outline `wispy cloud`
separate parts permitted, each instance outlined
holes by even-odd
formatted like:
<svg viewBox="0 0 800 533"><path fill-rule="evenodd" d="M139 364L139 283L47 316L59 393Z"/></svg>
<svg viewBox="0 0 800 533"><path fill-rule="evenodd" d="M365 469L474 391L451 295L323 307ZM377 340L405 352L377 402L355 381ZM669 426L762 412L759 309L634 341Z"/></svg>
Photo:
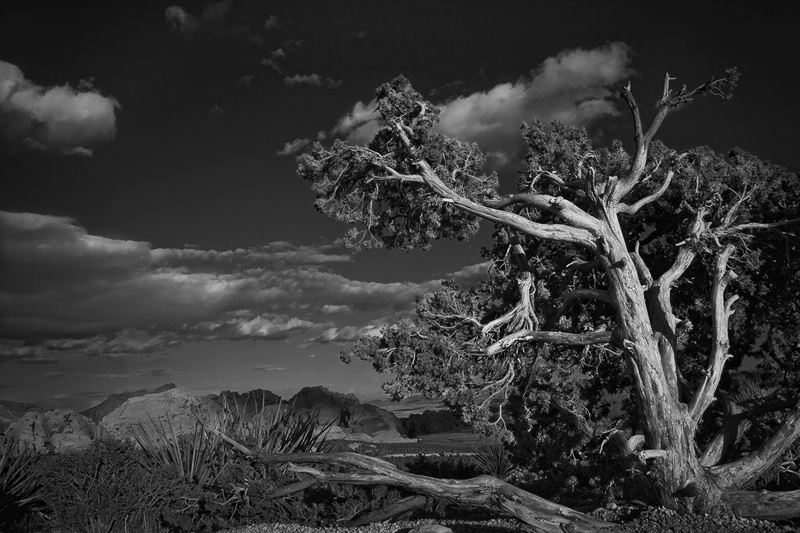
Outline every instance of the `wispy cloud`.
<svg viewBox="0 0 800 533"><path fill-rule="evenodd" d="M178 32L186 37L191 37L210 26L219 24L230 10L233 4L233 0L223 0L217 3L210 3L206 4L200 17L198 17L189 13L186 9L180 6L174 5L169 6L165 11L165 18L174 31Z"/></svg>
<svg viewBox="0 0 800 533"><path fill-rule="evenodd" d="M382 325L381 323L372 323L368 325L360 327L355 326L331 327L324 330L317 336L310 339L303 345L307 347L316 344L343 343L351 343L362 337L369 336L380 336Z"/></svg>
<svg viewBox="0 0 800 533"><path fill-rule="evenodd" d="M168 376L172 374L171 370L161 369L144 369L139 371L126 373L77 373L73 374L65 373L46 373L42 374L40 380L126 380L139 377L159 377Z"/></svg>
<svg viewBox="0 0 800 533"><path fill-rule="evenodd" d="M279 18L274 14L269 16L266 20L264 24L264 29L268 31L278 28L280 24Z"/></svg>
<svg viewBox="0 0 800 533"><path fill-rule="evenodd" d="M307 138L298 138L291 141L285 143L282 149L278 150L277 155L282 156L289 156L296 155L302 152L312 144L311 140Z"/></svg>
<svg viewBox="0 0 800 533"><path fill-rule="evenodd" d="M113 139L116 132L116 110L121 107L115 98L102 95L95 89L92 80L83 80L76 89L68 84L46 88L26 79L18 66L0 60L0 137L7 142L24 144L32 148L57 152L69 155L92 156L91 146Z"/></svg>
<svg viewBox="0 0 800 533"><path fill-rule="evenodd" d="M0 221L4 232L0 247L5 269L0 280L0 339L9 340L0 345L0 358L28 364L48 364L64 352L95 356L123 356L127 354L161 352L191 341L238 340L278 341L302 335L325 339L334 314L346 313L409 313L413 308L414 295L438 288L438 281L381 283L352 280L332 270L333 266L353 260L341 244L301 245L279 241L252 248L219 251L190 248L154 248L147 242L109 238L91 234L70 218L28 213L0 212Z"/></svg>
<svg viewBox="0 0 800 533"><path fill-rule="evenodd" d="M328 77L324 77L316 73L311 73L313 74L286 76L284 79L284 83L289 87L294 87L300 85L307 85L317 87L324 87L335 88L341 85L342 81Z"/></svg>
<svg viewBox="0 0 800 533"><path fill-rule="evenodd" d="M261 365L253 368L254 371L269 372L278 372L285 371L287 368L273 365Z"/></svg>
<svg viewBox="0 0 800 533"><path fill-rule="evenodd" d="M629 49L624 43L610 43L604 46L589 50L580 49L568 50L547 59L529 73L516 81L500 84L488 90L457 97L439 104L442 110L435 131L469 142L477 142L494 160L496 167L510 160L517 161L522 149L522 141L519 131L522 122L536 117L547 123L557 120L574 125L585 126L605 117L619 114L612 100L614 86L632 74ZM374 113L375 101L368 104L357 102L351 111L342 117L332 131L356 144L367 143L381 126L379 115Z"/></svg>

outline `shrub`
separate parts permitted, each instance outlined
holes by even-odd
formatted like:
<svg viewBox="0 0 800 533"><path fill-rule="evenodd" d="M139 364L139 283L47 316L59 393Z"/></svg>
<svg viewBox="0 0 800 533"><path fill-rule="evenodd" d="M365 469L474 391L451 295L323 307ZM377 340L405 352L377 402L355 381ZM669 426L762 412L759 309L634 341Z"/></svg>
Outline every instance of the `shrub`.
<svg viewBox="0 0 800 533"><path fill-rule="evenodd" d="M480 472L472 456L466 456L460 457L448 454L430 455L419 454L411 461L399 466L411 473L441 479L468 479L477 476Z"/></svg>
<svg viewBox="0 0 800 533"><path fill-rule="evenodd" d="M505 481L513 474L516 468L509 454L501 442L497 441L490 441L482 440L480 443L480 449L473 454L473 458L479 467L484 473Z"/></svg>
<svg viewBox="0 0 800 533"><path fill-rule="evenodd" d="M324 426L319 426L319 412L309 412L297 414L282 404L277 404L271 414L262 402L261 408L255 416L246 416L247 410L236 405L232 408L226 404L224 408L223 431L229 437L254 450L266 453L291 453L308 452L313 450L324 451L330 447L326 440L325 435L335 421L331 422Z"/></svg>
<svg viewBox="0 0 800 533"><path fill-rule="evenodd" d="M134 531L145 533L162 532L160 514L173 492L174 483L165 472L150 472L142 466L140 453L129 444L108 439L95 440L89 449L44 457L37 463L37 473L48 481L42 490L42 497L47 503L48 520L42 521L40 531L98 532L111 533Z"/></svg>
<svg viewBox="0 0 800 533"><path fill-rule="evenodd" d="M45 506L41 496L41 482L34 469L37 457L33 451L26 448L20 448L13 439L6 438L0 446L0 531L9 532L26 530L28 523L42 512Z"/></svg>
<svg viewBox="0 0 800 533"><path fill-rule="evenodd" d="M182 482L206 487L212 485L223 471L229 462L231 453L230 446L218 433L208 430L198 417L193 433L186 435L178 435L169 419L166 424L160 419L156 421L151 419L149 424L145 424L140 421L133 428L133 434L148 460L142 464L152 471L159 468L173 471Z"/></svg>

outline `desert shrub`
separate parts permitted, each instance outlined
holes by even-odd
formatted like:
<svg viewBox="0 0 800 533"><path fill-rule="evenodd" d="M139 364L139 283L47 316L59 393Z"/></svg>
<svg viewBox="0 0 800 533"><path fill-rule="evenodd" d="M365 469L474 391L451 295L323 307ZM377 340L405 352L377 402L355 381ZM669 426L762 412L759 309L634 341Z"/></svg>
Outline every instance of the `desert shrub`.
<svg viewBox="0 0 800 533"><path fill-rule="evenodd" d="M236 406L230 406L224 405L223 432L229 437L251 449L266 453L291 453L308 452L313 450L324 451L329 448L325 436L335 420L322 427L319 422L319 413L311 411L297 414L283 404L277 404L270 410L263 405L255 416L246 416L247 410Z"/></svg>
<svg viewBox="0 0 800 533"><path fill-rule="evenodd" d="M206 428L202 421L198 418L192 433L178 436L170 421L152 420L148 423L139 422L132 428L134 436L148 460L142 464L150 470L166 469L172 471L182 482L206 487L212 485L224 470L230 460L231 454L230 446L219 434Z"/></svg>
<svg viewBox="0 0 800 533"><path fill-rule="evenodd" d="M48 482L42 487L42 496L47 504L47 519L38 526L41 532L97 532L112 533L130 531L147 533L163 531L159 515L173 491L174 481L164 472L150 472L142 466L140 454L129 444L115 440L98 439L88 449L44 457L36 465L37 474Z"/></svg>
<svg viewBox="0 0 800 533"><path fill-rule="evenodd" d="M601 454L602 439L598 438L588 441L570 426L556 422L547 431L535 432L517 438L513 453L519 468L508 478L511 483L540 496L560 503L580 506L584 503L604 503L622 497L621 490L625 483L624 477L626 473L622 471L615 459L608 454Z"/></svg>
<svg viewBox="0 0 800 533"><path fill-rule="evenodd" d="M42 483L35 469L35 465L38 458L34 452L25 448L19 448L15 440L6 437L0 445L0 531L7 532L24 531L28 529L30 523L38 517L45 507L41 494Z"/></svg>
<svg viewBox="0 0 800 533"><path fill-rule="evenodd" d="M441 479L467 479L478 476L481 472L472 455L460 456L456 456L447 454L429 455L419 454L411 460L404 463L401 468L411 473Z"/></svg>
<svg viewBox="0 0 800 533"><path fill-rule="evenodd" d="M151 472L162 471L174 475L175 481L160 516L165 526L176 532L212 531L257 522L289 521L307 523L320 522L327 511L319 504L307 501L304 492L270 500L269 495L275 488L297 481L296 476L287 474L282 466L262 464L258 459L241 454L230 441L240 444L251 450L266 453L291 453L324 449L326 445L324 435L330 425L320 427L316 413L296 414L281 404L269 411L262 406L254 416L245 407L225 404L221 418L217 420L219 431L203 425L199 416L193 432L179 437L169 422L151 421L134 428L134 434L144 453L143 465Z"/></svg>

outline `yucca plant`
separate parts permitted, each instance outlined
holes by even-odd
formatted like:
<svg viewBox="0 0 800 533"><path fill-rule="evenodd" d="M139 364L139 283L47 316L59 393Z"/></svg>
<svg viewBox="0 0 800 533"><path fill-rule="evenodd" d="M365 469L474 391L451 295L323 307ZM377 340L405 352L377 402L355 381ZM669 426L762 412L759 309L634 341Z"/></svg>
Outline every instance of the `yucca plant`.
<svg viewBox="0 0 800 533"><path fill-rule="evenodd" d="M40 498L41 482L31 469L38 458L34 452L27 448L18 447L16 441L10 438L6 438L0 447L0 531L8 532L22 530L25 522L42 512L45 508L45 502Z"/></svg>
<svg viewBox="0 0 800 533"><path fill-rule="evenodd" d="M199 416L192 433L178 436L170 420L152 419L146 424L140 421L132 428L134 437L149 460L143 464L148 468L173 468L182 481L205 487L212 486L230 461L231 455L230 447L217 432L208 431Z"/></svg>
<svg viewBox="0 0 800 533"><path fill-rule="evenodd" d="M507 480L516 469L509 454L501 442L482 440L480 443L480 450L473 453L473 458L483 472L502 480Z"/></svg>
<svg viewBox="0 0 800 533"><path fill-rule="evenodd" d="M308 412L297 415L283 404L277 404L273 412L269 413L262 401L261 409L254 417L246 417L237 405L234 413L226 404L225 409L226 417L223 427L227 436L239 442L245 443L258 451L266 453L289 453L306 452L314 450L323 451L328 447L325 436L335 420L324 426L320 426L318 413Z"/></svg>

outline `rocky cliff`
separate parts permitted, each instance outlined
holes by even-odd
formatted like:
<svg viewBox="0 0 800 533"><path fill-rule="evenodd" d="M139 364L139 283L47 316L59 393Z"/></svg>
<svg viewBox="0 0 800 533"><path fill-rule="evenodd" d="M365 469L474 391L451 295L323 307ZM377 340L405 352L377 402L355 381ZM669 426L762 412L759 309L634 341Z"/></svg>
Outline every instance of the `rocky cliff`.
<svg viewBox="0 0 800 533"><path fill-rule="evenodd" d="M288 401L288 406L298 413L311 411L319 414L319 420L322 425L332 422L338 427L333 427L328 439L334 439L345 438L349 435L361 434L367 436L372 440L379 439L383 442L402 440L407 437L407 432L401 421L391 413L385 410L369 404L362 404L355 395L338 393L321 386L304 388Z"/></svg>
<svg viewBox="0 0 800 533"><path fill-rule="evenodd" d="M71 410L62 409L41 412L35 411L30 411L25 414L17 421L9 425L4 432L5 437L16 440L21 445L31 448L39 453L56 453L88 447L95 438L105 435L105 430L88 418Z"/></svg>
<svg viewBox="0 0 800 533"><path fill-rule="evenodd" d="M190 394L185 388L176 387L162 392L152 393L128 399L118 407L101 419L100 423L108 432L111 436L121 439L130 439L133 435L131 428L140 422L146 424L152 421L160 421L171 426L178 435L193 432L199 417L206 422L214 424L222 417L222 408L214 401L207 397L200 397Z"/></svg>

